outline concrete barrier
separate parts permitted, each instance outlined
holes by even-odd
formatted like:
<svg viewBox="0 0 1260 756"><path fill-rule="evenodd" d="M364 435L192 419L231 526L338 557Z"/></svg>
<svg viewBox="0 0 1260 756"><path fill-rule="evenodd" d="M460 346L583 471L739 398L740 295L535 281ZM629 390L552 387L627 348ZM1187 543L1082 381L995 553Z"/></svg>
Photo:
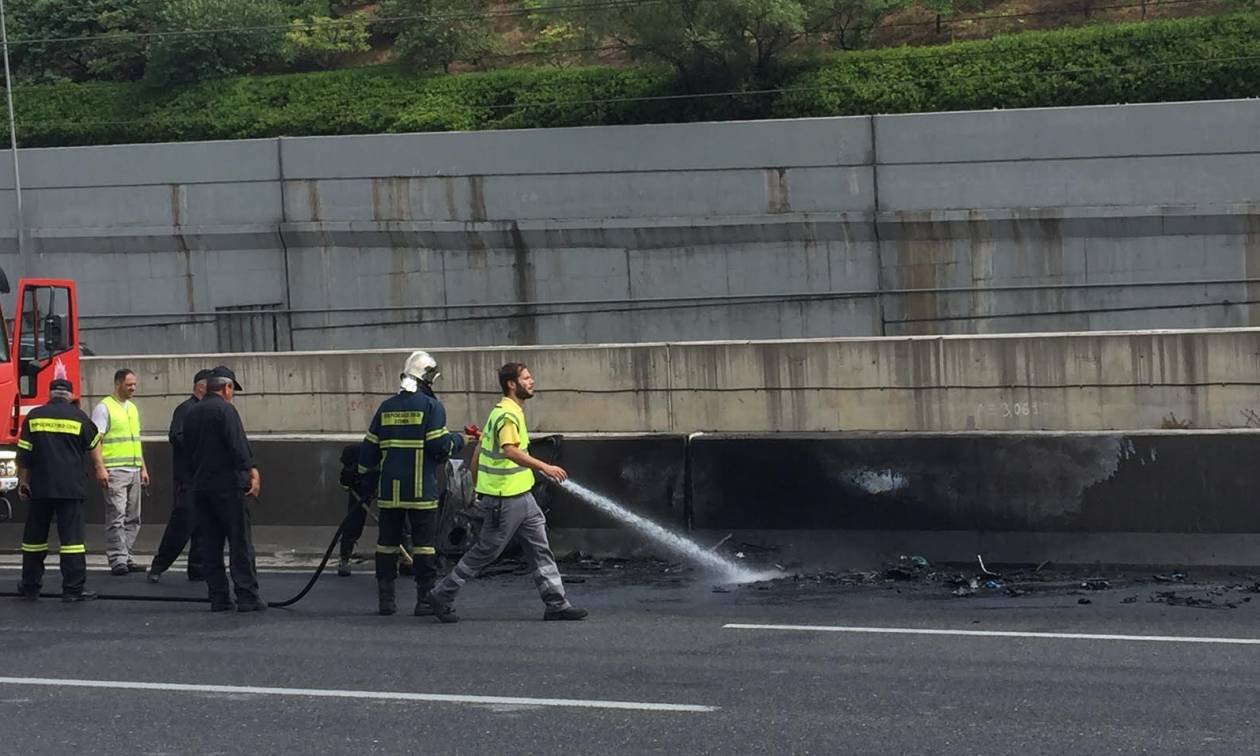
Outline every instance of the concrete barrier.
<svg viewBox="0 0 1260 756"><path fill-rule="evenodd" d="M1166 431L1139 433L801 434L695 436L565 437L559 445L541 445L539 454L566 467L574 479L679 532L689 531L704 545L728 536L749 549L774 549L780 563L843 567L869 565L910 552L939 561L972 561L978 553L997 562L1033 562L1260 566L1260 510L1253 505L1257 480L1252 462L1260 453L1260 431ZM264 482L262 501L254 508L254 520L272 550L322 548L345 512L345 498L336 483L338 453L346 438L255 440ZM661 554L642 538L552 486L542 497L558 553L574 548L614 555ZM169 455L155 442L148 452L154 483L147 500L144 533L154 543L169 512ZM97 497L88 505L89 545L99 542L102 508ZM5 526L6 548L17 546L17 529Z"/></svg>
<svg viewBox="0 0 1260 756"><path fill-rule="evenodd" d="M452 427L482 422L499 395L495 372L502 363L519 359L529 364L538 381L539 395L529 406L532 429L561 433L826 432L841 430L948 432L976 430L1025 431L1141 430L1164 427L1227 428L1260 427L1260 329L1241 329L638 344L471 348L434 351L444 372L438 386ZM408 349L404 350L103 358L85 360L85 393L94 398L110 391L115 368L126 364L142 379L138 400L147 432L161 432L198 368L228 361L246 386L237 403L251 433L363 433L378 402L397 389L397 374Z"/></svg>

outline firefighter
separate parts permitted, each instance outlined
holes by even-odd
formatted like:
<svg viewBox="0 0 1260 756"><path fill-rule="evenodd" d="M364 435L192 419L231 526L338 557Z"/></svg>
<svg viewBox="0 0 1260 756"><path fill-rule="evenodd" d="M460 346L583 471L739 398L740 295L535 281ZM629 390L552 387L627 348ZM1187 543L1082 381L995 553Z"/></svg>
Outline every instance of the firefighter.
<svg viewBox="0 0 1260 756"><path fill-rule="evenodd" d="M534 379L523 363L508 363L499 370L498 379L504 396L489 414L474 460L473 477L478 500L476 506L485 517L476 543L425 599L431 611L439 621L449 623L459 621L452 605L458 592L469 578L474 577L496 560L509 543L517 541L531 565L536 586L545 606L543 620L583 620L588 611L572 606L567 600L559 571L548 542L545 517L534 499L535 471L556 482L567 480L567 472L558 466L545 463L528 453L530 443L523 406L524 402L534 396Z"/></svg>
<svg viewBox="0 0 1260 756"><path fill-rule="evenodd" d="M96 481L105 489L110 483L100 447L101 435L89 416L72 404L73 386L64 376L63 368L50 384L50 403L32 410L23 421L18 446L19 496L30 504L21 544L22 568L19 592L24 600L38 600L48 549L48 536L53 517L57 520L63 603L78 602L96 598L96 593L85 590L86 556L82 511L85 488L84 462L89 453L94 465Z"/></svg>
<svg viewBox="0 0 1260 756"><path fill-rule="evenodd" d="M433 394L432 385L439 375L437 363L426 351L416 351L409 355L400 374L400 392L382 403L374 415L361 447L358 471L360 498L376 497L379 513L378 541L375 562L378 585L378 613L389 616L396 612L395 587L403 538L404 521L409 523L414 547L413 556L417 595L414 613L418 617L431 613L424 597L436 582L436 555L435 542L438 514L437 467L451 456L460 452L464 444L463 435L447 430L445 409Z"/></svg>

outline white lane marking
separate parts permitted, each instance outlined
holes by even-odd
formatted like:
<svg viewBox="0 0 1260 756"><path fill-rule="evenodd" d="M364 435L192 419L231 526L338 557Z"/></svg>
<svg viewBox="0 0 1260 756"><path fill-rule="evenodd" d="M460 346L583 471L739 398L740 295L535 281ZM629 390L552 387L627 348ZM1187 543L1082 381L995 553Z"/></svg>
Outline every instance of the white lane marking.
<svg viewBox="0 0 1260 756"><path fill-rule="evenodd" d="M241 686L70 679L13 677L0 677L0 685L39 686L62 688L91 688L221 694L241 694L349 699L386 700L487 705L562 707L700 713L718 711L718 706L623 701L514 697L374 691Z"/></svg>
<svg viewBox="0 0 1260 756"><path fill-rule="evenodd" d="M996 637L1047 639L1129 641L1146 642L1251 645L1260 645L1260 639L1251 638L1102 634L945 629L802 625L748 624L724 624L723 629L750 630L824 632L872 634L951 636Z"/></svg>

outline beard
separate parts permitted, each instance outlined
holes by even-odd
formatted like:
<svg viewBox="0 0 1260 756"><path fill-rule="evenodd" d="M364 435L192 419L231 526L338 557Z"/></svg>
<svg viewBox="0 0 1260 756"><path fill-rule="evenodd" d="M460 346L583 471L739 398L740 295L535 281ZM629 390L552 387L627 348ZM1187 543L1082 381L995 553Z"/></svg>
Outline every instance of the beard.
<svg viewBox="0 0 1260 756"><path fill-rule="evenodd" d="M516 399L522 401L529 399L533 396L533 392L526 389L522 386L518 384L513 392Z"/></svg>

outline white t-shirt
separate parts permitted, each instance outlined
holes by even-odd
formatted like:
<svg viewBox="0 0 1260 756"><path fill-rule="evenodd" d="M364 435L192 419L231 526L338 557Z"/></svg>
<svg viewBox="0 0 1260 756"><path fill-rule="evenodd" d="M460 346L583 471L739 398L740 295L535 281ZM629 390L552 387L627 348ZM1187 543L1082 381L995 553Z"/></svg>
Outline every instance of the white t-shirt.
<svg viewBox="0 0 1260 756"><path fill-rule="evenodd" d="M108 408L103 401L97 404L94 408L91 417L94 424L102 435L106 434L110 426L110 416ZM129 467L112 468L124 471L139 471L140 467ZM121 403L125 412L131 404L130 400Z"/></svg>

